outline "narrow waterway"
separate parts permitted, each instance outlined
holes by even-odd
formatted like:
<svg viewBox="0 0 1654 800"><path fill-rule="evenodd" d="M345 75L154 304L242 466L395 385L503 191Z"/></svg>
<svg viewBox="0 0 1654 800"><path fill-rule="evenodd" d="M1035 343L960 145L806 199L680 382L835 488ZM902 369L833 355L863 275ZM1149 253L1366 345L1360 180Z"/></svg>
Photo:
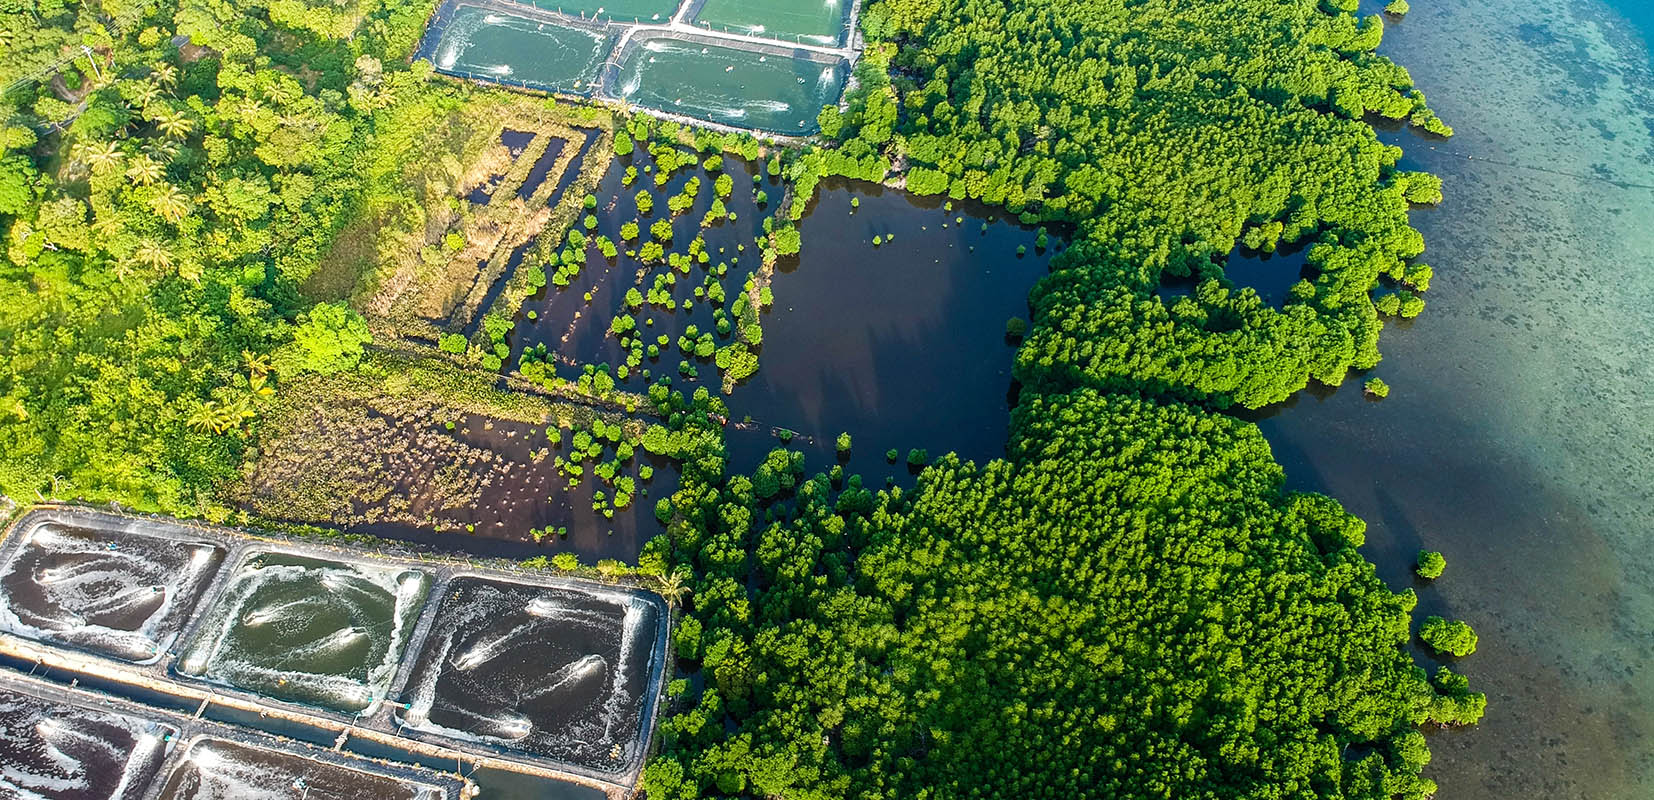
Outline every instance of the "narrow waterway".
<svg viewBox="0 0 1654 800"><path fill-rule="evenodd" d="M1406 66L1457 135L1446 142L1388 129L1380 138L1405 147L1407 165L1443 175L1447 200L1441 207L1414 213L1437 273L1424 316L1386 329L1377 374L1394 388L1388 400L1368 402L1354 379L1335 392L1310 392L1257 418L1294 488L1328 492L1369 523L1367 553L1393 587L1418 589L1421 614L1448 614L1468 620L1482 634L1478 652L1454 665L1490 696L1487 718L1477 728L1433 734L1431 775L1445 796L1467 800L1518 798L1637 800L1654 796L1654 513L1654 368L1648 359L1654 331L1654 94L1649 48L1654 12L1644 0L1585 1L1544 4L1506 0L1430 0L1389 26L1381 51ZM1419 547L1443 551L1449 564L1445 576L1429 585L1414 581L1409 568Z"/></svg>

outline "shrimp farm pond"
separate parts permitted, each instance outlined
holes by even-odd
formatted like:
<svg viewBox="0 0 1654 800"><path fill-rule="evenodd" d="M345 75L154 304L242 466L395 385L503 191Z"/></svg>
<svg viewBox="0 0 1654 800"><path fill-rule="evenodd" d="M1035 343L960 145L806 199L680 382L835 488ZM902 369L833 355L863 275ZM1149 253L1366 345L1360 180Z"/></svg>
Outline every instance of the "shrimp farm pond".
<svg viewBox="0 0 1654 800"><path fill-rule="evenodd" d="M183 652L179 672L283 700L318 705L350 713L369 711L386 693L431 584L429 573L400 567L324 560L268 551L254 551L239 564Z"/></svg>
<svg viewBox="0 0 1654 800"><path fill-rule="evenodd" d="M409 682L409 706L397 716L409 729L488 742L607 774L621 772L642 760L647 705L643 700L652 675L663 668L652 646L666 623L664 609L637 592L576 592L553 586L527 586L474 577L458 577L451 583Z"/></svg>
<svg viewBox="0 0 1654 800"><path fill-rule="evenodd" d="M529 90L619 102L652 112L757 133L804 137L818 132L816 116L824 106L837 105L858 52L852 45L854 4L839 0L766 0L760 3L688 0L677 3L637 0L601 4L542 0L526 3L503 0L447 0L432 16L416 55L446 75Z"/></svg>
<svg viewBox="0 0 1654 800"><path fill-rule="evenodd" d="M158 661L180 633L192 607L226 555L223 547L206 541L145 536L126 531L98 530L50 521L31 529L26 537L11 542L10 555L0 576L0 628L10 633L74 647L128 661L146 663Z"/></svg>
<svg viewBox="0 0 1654 800"><path fill-rule="evenodd" d="M160 724L106 711L61 705L7 688L0 688L0 797L17 798L136 798L159 771L164 754L163 738L173 730Z"/></svg>
<svg viewBox="0 0 1654 800"><path fill-rule="evenodd" d="M0 681L0 726L6 730L0 786L33 792L0 796L100 798L129 797L230 798L275 796L286 787L309 786L309 797L406 797L412 800L460 800L465 796L410 765L487 771L496 781L514 771L555 795L594 796L630 789L642 765L662 689L669 621L662 598L632 586L520 570L498 571L458 562L249 535L156 518L134 518L69 507L45 507L27 513L6 533L2 590L36 587L40 572L74 562L81 541L60 534L72 530L136 553L167 553L184 543L220 557L202 560L194 575L200 602L180 603L180 646L145 662L127 651L82 647L41 627L0 630L0 659L32 675L0 676L6 681L54 680L19 694ZM147 573L104 571L111 596L156 585ZM87 710L78 694L93 691L113 713ZM352 753L388 761L386 769L366 769Z"/></svg>

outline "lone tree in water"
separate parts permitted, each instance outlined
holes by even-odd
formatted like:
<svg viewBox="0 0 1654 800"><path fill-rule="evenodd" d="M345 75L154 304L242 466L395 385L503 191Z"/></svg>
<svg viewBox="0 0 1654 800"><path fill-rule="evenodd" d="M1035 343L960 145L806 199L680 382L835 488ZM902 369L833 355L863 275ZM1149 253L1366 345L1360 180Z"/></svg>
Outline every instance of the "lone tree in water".
<svg viewBox="0 0 1654 800"><path fill-rule="evenodd" d="M1457 657L1469 655L1475 651L1478 641L1477 635L1467 623L1456 620L1447 620L1439 616L1432 615L1425 620L1420 631L1420 638L1433 649L1439 653L1447 653Z"/></svg>
<svg viewBox="0 0 1654 800"><path fill-rule="evenodd" d="M1443 573L1446 564L1444 556L1440 552L1421 550L1417 557L1416 573L1421 577L1427 579L1435 579Z"/></svg>
<svg viewBox="0 0 1654 800"><path fill-rule="evenodd" d="M1009 339L1015 341L1020 341L1026 334L1028 325L1026 321L1019 317L1013 317L1008 319L1005 327L1005 336Z"/></svg>

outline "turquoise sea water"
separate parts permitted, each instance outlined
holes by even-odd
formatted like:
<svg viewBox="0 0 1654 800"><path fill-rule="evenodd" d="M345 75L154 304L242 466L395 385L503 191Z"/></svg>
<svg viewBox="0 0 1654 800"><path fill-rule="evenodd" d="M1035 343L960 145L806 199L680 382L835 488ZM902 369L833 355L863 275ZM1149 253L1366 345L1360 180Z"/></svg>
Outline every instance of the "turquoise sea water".
<svg viewBox="0 0 1654 800"><path fill-rule="evenodd" d="M1367 553L1394 588L1416 587L1422 614L1438 613L1468 619L1482 635L1478 652L1453 664L1489 695L1489 714L1478 728L1432 734L1432 775L1446 797L1470 800L1517 798L1639 800L1654 797L1654 354L1654 12L1647 0L1579 0L1550 4L1511 0L1424 0L1403 20L1389 24L1381 51L1405 65L1458 136L1442 142L1399 129L1380 130L1381 139L1405 147L1407 165L1443 175L1447 200L1438 208L1414 212L1437 275L1425 315L1410 323L1391 324L1380 344L1386 359L1372 372L1392 384L1393 394L1381 403L1364 400L1357 379L1257 415L1294 488L1328 492L1369 523ZM1433 585L1415 581L1408 570L1419 547L1444 551L1449 570Z"/></svg>

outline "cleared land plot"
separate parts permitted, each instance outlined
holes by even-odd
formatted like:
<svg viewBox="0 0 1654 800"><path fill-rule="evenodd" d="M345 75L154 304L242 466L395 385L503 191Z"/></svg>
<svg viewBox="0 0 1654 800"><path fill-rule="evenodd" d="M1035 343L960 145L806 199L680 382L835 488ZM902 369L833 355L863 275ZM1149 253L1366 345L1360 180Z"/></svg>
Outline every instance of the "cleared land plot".
<svg viewBox="0 0 1654 800"><path fill-rule="evenodd" d="M109 712L62 705L0 688L0 797L39 800L123 800L142 797L166 753L164 738L175 731L168 726Z"/></svg>
<svg viewBox="0 0 1654 800"><path fill-rule="evenodd" d="M182 673L281 700L302 703L350 713L370 711L387 692L430 587L430 576L422 571L390 565L343 563L273 552L253 552L242 561L194 633L177 666Z"/></svg>
<svg viewBox="0 0 1654 800"><path fill-rule="evenodd" d="M698 26L704 24L715 30L822 45L836 45L842 40L850 7L855 0L707 0L693 20Z"/></svg>
<svg viewBox="0 0 1654 800"><path fill-rule="evenodd" d="M598 421L640 436L644 422L615 413L531 394L496 390L497 373L456 369L439 360L404 360L385 356L371 366L384 380L338 375L295 383L270 415L261 455L245 489L247 509L269 519L320 524L483 554L521 559L571 550L588 564L605 557L634 561L645 541L663 530L653 512L656 500L677 489L677 465L636 448L629 460L620 459L618 443L603 441L598 460L625 463L611 482L595 474L596 462L574 452L575 429L591 431ZM573 489L558 464L559 459L582 459L591 472ZM635 498L628 506L614 508L615 483L624 475L633 484ZM597 492L608 495L601 510L595 509Z"/></svg>
<svg viewBox="0 0 1654 800"><path fill-rule="evenodd" d="M181 541L122 530L94 530L46 520L28 529L0 572L0 629L39 641L67 645L124 660L143 663L157 661L177 637L203 589L226 555L223 548L209 543Z"/></svg>
<svg viewBox="0 0 1654 800"><path fill-rule="evenodd" d="M388 134L356 164L373 186L302 290L307 296L325 300L349 299L386 338L412 336L429 342L445 331L464 331L478 318L502 277L509 274L513 255L547 226L557 227L573 214L558 212L552 197L579 168L583 153L604 153L598 171L607 163L606 151L591 145L607 134L548 98L452 84L389 110Z"/></svg>
<svg viewBox="0 0 1654 800"><path fill-rule="evenodd" d="M620 99L642 106L742 128L750 128L787 135L809 135L819 130L815 119L823 106L837 102L849 68L844 60L776 47L738 48L695 37L667 34L633 38L622 54L617 85L606 87Z"/></svg>
<svg viewBox="0 0 1654 800"><path fill-rule="evenodd" d="M448 795L443 788L389 775L378 774L324 761L313 760L303 755L258 747L218 738L205 737L195 740L169 776L159 796L163 800L214 800L236 798L361 798L423 800L440 800Z"/></svg>
<svg viewBox="0 0 1654 800"><path fill-rule="evenodd" d="M555 588L461 576L448 587L405 692L410 709L397 712L410 728L461 740L489 743L612 775L633 769L643 755L646 715L665 659L660 637L665 608L645 594L623 590Z"/></svg>
<svg viewBox="0 0 1654 800"><path fill-rule="evenodd" d="M567 93L589 93L611 45L610 36L600 29L566 26L466 4L453 5L431 23L421 55L443 72L547 91Z"/></svg>

